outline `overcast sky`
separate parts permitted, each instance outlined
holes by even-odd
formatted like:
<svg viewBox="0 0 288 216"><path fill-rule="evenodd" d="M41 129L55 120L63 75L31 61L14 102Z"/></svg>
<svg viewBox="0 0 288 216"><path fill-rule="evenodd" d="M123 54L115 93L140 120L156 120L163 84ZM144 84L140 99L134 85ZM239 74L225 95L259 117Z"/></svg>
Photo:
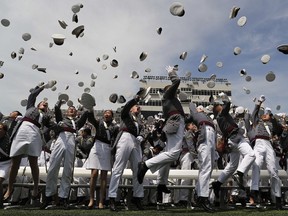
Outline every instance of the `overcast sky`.
<svg viewBox="0 0 288 216"><path fill-rule="evenodd" d="M116 108L122 105L109 103L109 95L113 93L122 94L128 99L139 90L139 79L130 78L131 71L137 71L141 78L145 75L166 75L165 66L179 64L179 76L184 76L187 71L191 72L193 77L209 77L214 73L219 78L227 78L232 84L232 102L236 105L241 105L250 109L254 107L252 99L263 94L267 99L265 103L274 112L287 112L287 80L288 56L278 51L277 46L288 43L288 1L254 0L181 0L186 13L183 17L173 16L169 9L174 1L166 0L92 0L87 1L57 0L1 0L0 13L0 19L7 19L11 22L8 28L0 24L1 37L0 44L0 61L4 62L0 72L4 74L4 78L0 80L0 111L7 116L12 110L25 111L25 107L20 106L20 101L28 97L30 89L42 81L57 80L57 90L46 89L37 97L37 102L48 97L49 107L53 108L60 92L68 94L71 100L77 105L77 100L88 86L91 90L91 94L96 98L96 109ZM60 46L54 45L50 48L48 43L53 42L51 35L56 33L63 34L66 38L64 44ZM209 68L206 72L201 73L197 70L202 54L209 56L205 62ZM70 7L79 3L84 5L78 13L78 23L72 22L73 13ZM84 36L76 38L71 32L79 25L85 25ZM241 7L237 17L229 20L230 9L234 6ZM265 76L270 70L276 74L276 79L272 82L266 81ZM252 78L250 82L245 81L245 77L239 75L240 69L245 69ZM243 16L247 16L247 23L243 27L237 26L237 20ZM36 64L41 68L46 68L46 74L32 69L32 64ZM265 54L270 55L271 59L267 64L263 64L260 59ZM92 73L97 74L95 87L90 87ZM240 47L242 51L240 55L233 55L233 47ZM32 37L27 42L22 39L23 33L30 33ZM144 51L149 54L144 61L139 61L139 56ZM114 68L109 65L112 59L117 59L119 66ZM65 30L59 25L58 20L64 20L68 25ZM18 60L18 52L21 47L25 50L21 60ZM184 61L179 58L180 54L185 51L189 54ZM215 66L218 61L224 62L222 69ZM17 53L17 57L13 60L10 55L13 51ZM163 30L160 36L156 31L160 26ZM104 54L110 55L108 61L102 58ZM246 94L242 87L249 89L252 93ZM85 82L83 87L77 86L80 81ZM145 68L152 68L149 74L145 72ZM107 64L107 70L102 69L103 64ZM281 105L281 109L276 111L276 105ZM102 61L96 62L98 56ZM116 46L116 52L112 49ZM115 74L119 77L114 79ZM66 85L70 87L65 90ZM36 51L31 50L32 46Z"/></svg>

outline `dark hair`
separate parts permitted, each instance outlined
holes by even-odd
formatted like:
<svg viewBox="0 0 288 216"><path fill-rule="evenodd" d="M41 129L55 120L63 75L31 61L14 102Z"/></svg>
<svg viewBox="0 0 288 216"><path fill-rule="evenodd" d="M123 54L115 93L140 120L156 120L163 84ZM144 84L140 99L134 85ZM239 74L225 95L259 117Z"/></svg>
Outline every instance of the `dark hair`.
<svg viewBox="0 0 288 216"><path fill-rule="evenodd" d="M3 130L7 132L8 128L7 124L3 123L0 122L0 126L1 124L3 128Z"/></svg>
<svg viewBox="0 0 288 216"><path fill-rule="evenodd" d="M114 114L112 110L108 109L109 110L104 110L103 114L108 111L109 112L111 113L113 119L114 115Z"/></svg>
<svg viewBox="0 0 288 216"><path fill-rule="evenodd" d="M16 110L12 112L16 112L17 114L17 116L23 116L22 113Z"/></svg>
<svg viewBox="0 0 288 216"><path fill-rule="evenodd" d="M83 132L88 133L86 134L90 136L91 134L91 129L89 128L85 128L84 127Z"/></svg>

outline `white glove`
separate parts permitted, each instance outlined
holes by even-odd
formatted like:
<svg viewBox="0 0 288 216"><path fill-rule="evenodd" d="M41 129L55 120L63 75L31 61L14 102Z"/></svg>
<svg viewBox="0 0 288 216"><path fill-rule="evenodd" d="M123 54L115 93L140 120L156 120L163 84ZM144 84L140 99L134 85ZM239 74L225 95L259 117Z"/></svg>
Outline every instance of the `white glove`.
<svg viewBox="0 0 288 216"><path fill-rule="evenodd" d="M262 103L266 100L265 96L263 95L260 96L258 101Z"/></svg>
<svg viewBox="0 0 288 216"><path fill-rule="evenodd" d="M165 68L169 75L169 73L176 73L177 72L177 68L170 66L166 66L166 68Z"/></svg>
<svg viewBox="0 0 288 216"><path fill-rule="evenodd" d="M225 96L225 94L226 93L222 92L218 94L221 98Z"/></svg>
<svg viewBox="0 0 288 216"><path fill-rule="evenodd" d="M43 86L44 86L45 83L44 82L40 82L37 86L41 88Z"/></svg>
<svg viewBox="0 0 288 216"><path fill-rule="evenodd" d="M140 143L145 139L141 136L137 136L136 138L139 143Z"/></svg>

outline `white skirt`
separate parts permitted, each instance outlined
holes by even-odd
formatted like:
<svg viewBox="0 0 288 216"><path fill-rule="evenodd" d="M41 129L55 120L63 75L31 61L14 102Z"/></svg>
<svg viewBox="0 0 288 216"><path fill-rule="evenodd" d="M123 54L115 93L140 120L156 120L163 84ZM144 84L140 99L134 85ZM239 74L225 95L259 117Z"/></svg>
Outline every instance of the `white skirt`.
<svg viewBox="0 0 288 216"><path fill-rule="evenodd" d="M11 159L4 161L0 161L0 178L7 179L8 177L11 165Z"/></svg>
<svg viewBox="0 0 288 216"><path fill-rule="evenodd" d="M35 125L32 123L27 121L23 121L16 134L12 141L10 153L10 157L18 156L19 155L23 155L34 156L39 157L41 153L42 149L42 141L40 133L40 129Z"/></svg>
<svg viewBox="0 0 288 216"><path fill-rule="evenodd" d="M98 140L96 140L92 148L91 149L87 160L83 166L84 167L87 169L93 169L102 170L111 171L112 167L111 162L111 149L110 145L105 143Z"/></svg>

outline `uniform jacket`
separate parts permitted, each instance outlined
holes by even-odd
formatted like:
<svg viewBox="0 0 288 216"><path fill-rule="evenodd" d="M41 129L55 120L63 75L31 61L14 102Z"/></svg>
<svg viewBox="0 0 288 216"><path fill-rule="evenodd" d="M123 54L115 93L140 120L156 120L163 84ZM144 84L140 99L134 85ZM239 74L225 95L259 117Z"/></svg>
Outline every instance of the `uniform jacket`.
<svg viewBox="0 0 288 216"><path fill-rule="evenodd" d="M270 121L268 121L264 122L259 116L260 104L256 104L252 114L252 121L255 128L255 136L259 138L263 138L267 137L267 139L271 138L275 135L281 136L282 131L282 127L280 123L271 115ZM269 132L266 128L265 125L268 126L269 130ZM270 130L270 135L269 133Z"/></svg>
<svg viewBox="0 0 288 216"><path fill-rule="evenodd" d="M180 119L181 116L185 117L185 114L182 106L179 100L176 96L177 90L180 84L180 80L176 73L169 73L169 77L172 82L172 85L167 89L163 95L162 103L163 115L165 119L165 125L163 129L164 133L176 133L179 127Z"/></svg>

